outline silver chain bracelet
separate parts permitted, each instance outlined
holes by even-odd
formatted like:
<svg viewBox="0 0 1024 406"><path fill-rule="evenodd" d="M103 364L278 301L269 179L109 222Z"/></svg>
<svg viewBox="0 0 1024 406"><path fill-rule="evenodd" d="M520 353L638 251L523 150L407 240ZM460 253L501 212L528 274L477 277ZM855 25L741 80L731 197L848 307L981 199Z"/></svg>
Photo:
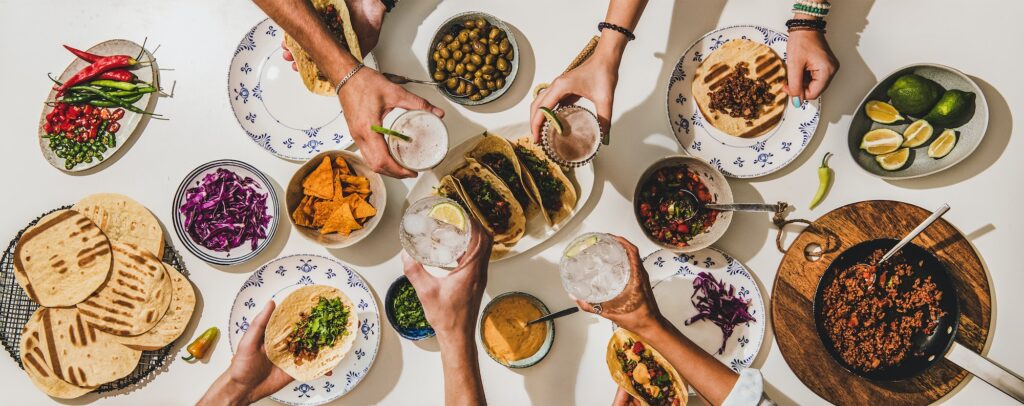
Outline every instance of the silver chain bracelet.
<svg viewBox="0 0 1024 406"><path fill-rule="evenodd" d="M360 70L365 66L364 63L360 62L339 81L335 88L336 95L340 95L340 91L343 86Z"/></svg>

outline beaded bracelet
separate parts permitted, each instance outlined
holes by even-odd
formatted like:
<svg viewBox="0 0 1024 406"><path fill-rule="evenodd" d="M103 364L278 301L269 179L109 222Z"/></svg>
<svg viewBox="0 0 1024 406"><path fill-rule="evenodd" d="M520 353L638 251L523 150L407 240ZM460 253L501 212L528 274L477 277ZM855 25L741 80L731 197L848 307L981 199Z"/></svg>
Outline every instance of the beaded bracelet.
<svg viewBox="0 0 1024 406"><path fill-rule="evenodd" d="M821 9L809 6L805 6L801 4L794 4L791 11L794 13L798 13L810 15L816 17L823 18L829 13L829 9Z"/></svg>
<svg viewBox="0 0 1024 406"><path fill-rule="evenodd" d="M629 41L633 40L637 37L629 30L625 28L612 23L604 22L600 22L597 27L599 32L605 29L610 29L618 32L626 36Z"/></svg>
<svg viewBox="0 0 1024 406"><path fill-rule="evenodd" d="M824 31L826 27L827 23L823 20L801 19L791 19L786 22L786 26L788 29L801 28L806 28L820 31Z"/></svg>
<svg viewBox="0 0 1024 406"><path fill-rule="evenodd" d="M806 6L821 9L827 10L831 8L831 4L826 1L802 0L796 0L796 4L800 4Z"/></svg>

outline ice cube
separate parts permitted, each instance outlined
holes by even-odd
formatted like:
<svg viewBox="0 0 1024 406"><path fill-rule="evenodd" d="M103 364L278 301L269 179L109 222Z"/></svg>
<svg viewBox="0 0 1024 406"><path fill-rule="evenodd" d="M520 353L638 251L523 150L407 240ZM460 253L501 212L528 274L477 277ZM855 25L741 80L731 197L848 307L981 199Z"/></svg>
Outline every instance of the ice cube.
<svg viewBox="0 0 1024 406"><path fill-rule="evenodd" d="M408 214L403 221L403 225L406 232L411 235L422 235L427 233L428 231L430 219L422 213Z"/></svg>

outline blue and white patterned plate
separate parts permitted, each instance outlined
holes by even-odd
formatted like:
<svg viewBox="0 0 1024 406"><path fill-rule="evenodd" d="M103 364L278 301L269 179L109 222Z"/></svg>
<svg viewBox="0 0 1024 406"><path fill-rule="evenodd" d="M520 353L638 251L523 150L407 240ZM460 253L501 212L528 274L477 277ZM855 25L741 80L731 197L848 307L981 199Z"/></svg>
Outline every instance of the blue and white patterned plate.
<svg viewBox="0 0 1024 406"><path fill-rule="evenodd" d="M284 33L276 23L269 19L265 19L252 28L242 39L234 52L227 78L227 94L235 116L242 128L251 139L266 150L282 158L294 160L307 160L323 150L344 149L354 143L336 98L313 94L306 89L299 75L291 70L291 63L282 59ZM376 69L377 65L371 52L365 59L366 66Z"/></svg>
<svg viewBox="0 0 1024 406"><path fill-rule="evenodd" d="M380 322L378 309L375 298L364 279L354 270L336 260L316 255L300 254L275 259L256 270L242 286L232 306L228 328L229 341L233 352L252 321L259 313L268 300L279 302L294 290L306 285L317 284L333 286L343 291L355 305L358 318L358 332L352 348L330 375L308 382L293 382L270 397L276 401L291 405L318 405L332 401L348 393L366 376L374 362L380 346Z"/></svg>
<svg viewBox="0 0 1024 406"><path fill-rule="evenodd" d="M691 155L710 163L728 177L751 178L767 175L784 167L794 160L809 143L814 134L820 119L820 99L806 102L798 109L788 103L782 120L774 129L759 137L743 138L728 135L716 129L705 120L692 95L692 80L693 74L704 58L729 41L735 39L745 39L766 44L785 60L788 35L760 26L734 26L716 30L697 40L679 59L669 81L667 97L667 113L672 131L683 148Z"/></svg>
<svg viewBox="0 0 1024 406"><path fill-rule="evenodd" d="M708 248L688 254L659 250L644 258L644 265L649 274L656 300L663 315L684 334L702 348L735 371L749 367L758 354L763 342L767 323L764 317L766 313L761 293L749 270L741 263L725 253L714 248ZM687 326L684 321L696 315L697 311L692 304L691 296L694 292L693 281L699 272L709 272L718 280L735 287L737 296L750 300L749 312L756 320L736 326L722 354L717 354L722 342L722 330L709 321L702 320Z"/></svg>

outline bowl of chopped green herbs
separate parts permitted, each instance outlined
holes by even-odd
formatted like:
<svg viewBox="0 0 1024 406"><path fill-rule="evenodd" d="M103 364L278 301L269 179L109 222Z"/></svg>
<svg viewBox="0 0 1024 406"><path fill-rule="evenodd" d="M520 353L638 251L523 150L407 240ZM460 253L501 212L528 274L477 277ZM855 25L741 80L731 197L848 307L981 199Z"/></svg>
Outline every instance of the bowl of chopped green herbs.
<svg viewBox="0 0 1024 406"><path fill-rule="evenodd" d="M424 311L414 288L405 276L401 276L390 285L385 297L385 313L391 325L401 337L414 341L418 341L435 336L435 332L426 319Z"/></svg>

